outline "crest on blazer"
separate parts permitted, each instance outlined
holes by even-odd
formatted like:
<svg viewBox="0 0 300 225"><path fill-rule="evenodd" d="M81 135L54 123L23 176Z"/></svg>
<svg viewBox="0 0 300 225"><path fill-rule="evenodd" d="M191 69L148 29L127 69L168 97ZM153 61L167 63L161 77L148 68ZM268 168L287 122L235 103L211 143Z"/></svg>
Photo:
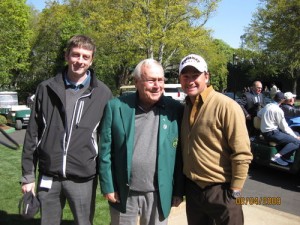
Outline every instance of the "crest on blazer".
<svg viewBox="0 0 300 225"><path fill-rule="evenodd" d="M172 145L176 150L178 143L178 138L174 138L172 144Z"/></svg>

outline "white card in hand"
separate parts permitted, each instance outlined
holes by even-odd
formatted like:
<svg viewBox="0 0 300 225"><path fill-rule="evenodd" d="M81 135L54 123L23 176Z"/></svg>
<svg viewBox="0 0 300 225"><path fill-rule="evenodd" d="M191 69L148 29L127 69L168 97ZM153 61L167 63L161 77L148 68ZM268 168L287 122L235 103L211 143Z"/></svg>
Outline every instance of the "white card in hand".
<svg viewBox="0 0 300 225"><path fill-rule="evenodd" d="M41 180L40 187L44 188L51 189L52 185L53 179L52 177L45 176L43 175Z"/></svg>

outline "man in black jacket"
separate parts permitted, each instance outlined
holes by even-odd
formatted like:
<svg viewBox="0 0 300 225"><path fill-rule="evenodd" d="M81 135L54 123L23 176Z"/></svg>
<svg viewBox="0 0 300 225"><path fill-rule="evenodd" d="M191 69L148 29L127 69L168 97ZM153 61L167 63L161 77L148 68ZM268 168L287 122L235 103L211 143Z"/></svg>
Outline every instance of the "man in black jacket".
<svg viewBox="0 0 300 225"><path fill-rule="evenodd" d="M285 99L283 103L283 104L280 105L281 108L284 112L285 117L287 121L288 123L290 119L294 117L299 117L300 115L300 110L299 108L295 108L294 106L296 95L290 92L287 92L283 94Z"/></svg>
<svg viewBox="0 0 300 225"><path fill-rule="evenodd" d="M253 119L257 114L257 113L265 104L262 92L262 83L259 81L254 81L251 88L250 92L245 92L241 98L237 100L238 103L241 107L245 115L247 128L250 136L252 136L256 134L256 130L253 125Z"/></svg>
<svg viewBox="0 0 300 225"><path fill-rule="evenodd" d="M92 40L88 36L78 35L71 38L68 43L65 58L68 65L62 72L38 85L35 100L25 138L22 156L22 193L30 192L35 193L35 183L37 183L37 194L41 204L41 225L61 225L62 212L67 199L74 217L75 224L82 225L93 225L97 179L97 166L99 127L104 108L108 100L112 98L112 94L110 90L105 84L98 80L93 72L89 67L91 66L96 48ZM37 180L35 180L37 167L39 172Z"/></svg>

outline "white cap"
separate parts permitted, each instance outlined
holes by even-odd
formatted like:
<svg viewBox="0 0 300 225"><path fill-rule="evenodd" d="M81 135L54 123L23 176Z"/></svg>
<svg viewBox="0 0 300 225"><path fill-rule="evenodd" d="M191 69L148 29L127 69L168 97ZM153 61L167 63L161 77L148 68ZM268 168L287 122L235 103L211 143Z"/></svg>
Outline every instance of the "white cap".
<svg viewBox="0 0 300 225"><path fill-rule="evenodd" d="M195 54L191 54L182 59L182 61L180 63L179 70L179 74L181 74L181 71L187 66L191 66L195 68L200 72L207 72L207 64L204 59L200 56Z"/></svg>
<svg viewBox="0 0 300 225"><path fill-rule="evenodd" d="M284 92L284 98L288 100L296 97L296 95L290 92L286 92L285 94Z"/></svg>

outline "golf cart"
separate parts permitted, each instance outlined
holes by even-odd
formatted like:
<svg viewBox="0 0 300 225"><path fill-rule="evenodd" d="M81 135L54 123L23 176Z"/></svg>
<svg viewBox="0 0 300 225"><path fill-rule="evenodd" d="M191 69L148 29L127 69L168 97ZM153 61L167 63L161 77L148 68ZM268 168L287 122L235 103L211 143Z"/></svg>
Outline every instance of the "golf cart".
<svg viewBox="0 0 300 225"><path fill-rule="evenodd" d="M17 92L11 92L3 91L5 92L0 92L0 114L5 116L7 120L7 123L12 126L17 130L19 130L23 128L23 126L27 126L28 124L31 112L31 109L29 108L25 105L18 105L18 97Z"/></svg>
<svg viewBox="0 0 300 225"><path fill-rule="evenodd" d="M278 145L274 142L269 142L264 139L262 135L258 135L250 138L251 142L251 149L253 156L253 162L256 164L273 168L279 170L285 171L289 173L296 174L300 174L300 150L295 151L291 157L294 161L293 163L289 163L289 165L287 166L282 166L278 164L271 161L271 158L278 152L279 152L282 147L283 146ZM300 128L300 119L298 116L297 118L291 119L289 124L292 129L296 131ZM257 116L254 119L254 126L256 129L260 129L260 120Z"/></svg>
<svg viewBox="0 0 300 225"><path fill-rule="evenodd" d="M22 126L27 126L28 124L31 112L31 109L29 108L25 105L18 105L16 106L12 106L7 116L7 120L8 124L14 127L15 127L16 130L20 130L24 127Z"/></svg>

